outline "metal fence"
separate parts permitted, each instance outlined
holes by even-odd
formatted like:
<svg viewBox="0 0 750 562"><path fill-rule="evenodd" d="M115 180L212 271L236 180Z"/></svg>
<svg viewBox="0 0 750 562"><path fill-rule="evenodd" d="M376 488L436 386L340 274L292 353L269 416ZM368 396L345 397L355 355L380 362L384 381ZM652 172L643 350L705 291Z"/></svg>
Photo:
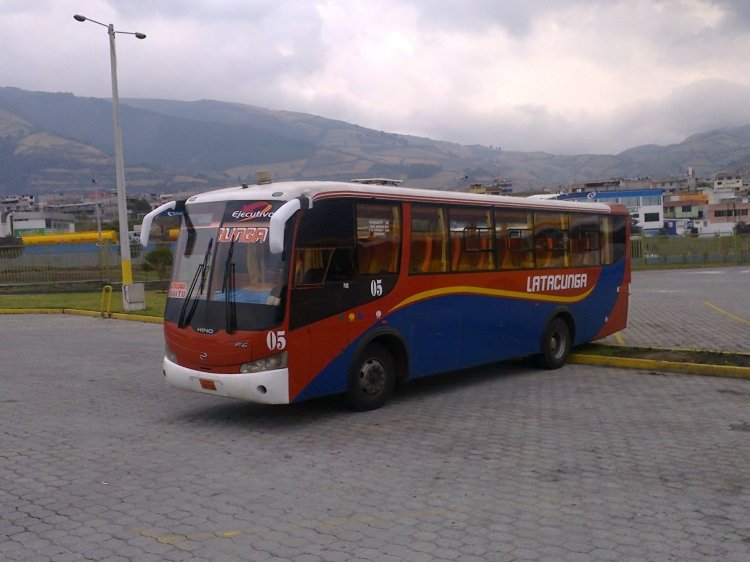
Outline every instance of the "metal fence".
<svg viewBox="0 0 750 562"><path fill-rule="evenodd" d="M4 292L33 289L38 291L98 287L108 284L121 284L121 273L119 244L59 244L44 246L26 246L21 253L16 249L0 249L0 290ZM665 236L658 237L636 236L631 238L631 253L633 267L646 267L718 265L730 265L750 263L750 234L715 237ZM146 250L135 244L131 245L133 275L135 281L154 284L165 283L167 279L161 279L156 271L145 271L143 267L144 257L149 251L161 245L172 247L170 243L151 244ZM163 275L168 278L169 272Z"/></svg>
<svg viewBox="0 0 750 562"><path fill-rule="evenodd" d="M746 234L728 236L713 236L709 237L687 236L632 236L631 241L631 256L633 266L640 267L717 265L733 265L750 263L750 235Z"/></svg>
<svg viewBox="0 0 750 562"><path fill-rule="evenodd" d="M38 291L95 287L110 284L121 284L120 244L103 244L64 244L29 246L24 247L22 251L16 248L6 249L0 248L0 291L9 292L20 289L33 289ZM132 268L134 280L138 282L158 283L162 281L156 271L146 271L143 267L145 254L162 244L154 244L145 249L134 243L131 247Z"/></svg>

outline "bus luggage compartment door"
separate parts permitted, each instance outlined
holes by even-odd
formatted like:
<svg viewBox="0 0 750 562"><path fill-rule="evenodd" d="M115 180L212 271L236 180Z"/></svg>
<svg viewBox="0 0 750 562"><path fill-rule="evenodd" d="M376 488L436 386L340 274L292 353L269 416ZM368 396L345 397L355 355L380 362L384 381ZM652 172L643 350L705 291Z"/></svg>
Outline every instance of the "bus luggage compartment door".
<svg viewBox="0 0 750 562"><path fill-rule="evenodd" d="M410 320L409 346L410 350L411 376L417 377L439 372L449 371L460 367L461 324L463 320L460 315L453 317L445 312L426 312L413 315Z"/></svg>

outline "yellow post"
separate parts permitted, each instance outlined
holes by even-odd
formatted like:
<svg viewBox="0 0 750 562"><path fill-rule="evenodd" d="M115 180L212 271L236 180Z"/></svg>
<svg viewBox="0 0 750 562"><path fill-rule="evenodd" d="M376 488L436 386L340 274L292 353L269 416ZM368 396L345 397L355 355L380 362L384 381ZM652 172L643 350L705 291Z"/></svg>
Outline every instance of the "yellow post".
<svg viewBox="0 0 750 562"><path fill-rule="evenodd" d="M112 285L106 285L102 287L102 292L100 306L100 314L102 318L105 318L105 295L107 298L106 317L109 318L112 314L111 310L112 290Z"/></svg>
<svg viewBox="0 0 750 562"><path fill-rule="evenodd" d="M123 284L125 285L129 285L133 284L133 280L131 260L129 259L122 259L121 263Z"/></svg>

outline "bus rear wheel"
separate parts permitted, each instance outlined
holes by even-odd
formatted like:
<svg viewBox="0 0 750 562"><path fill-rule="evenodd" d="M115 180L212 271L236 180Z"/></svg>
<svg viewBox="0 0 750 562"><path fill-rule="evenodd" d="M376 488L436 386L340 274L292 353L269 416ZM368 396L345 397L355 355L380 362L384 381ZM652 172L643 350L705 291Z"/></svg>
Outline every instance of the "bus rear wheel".
<svg viewBox="0 0 750 562"><path fill-rule="evenodd" d="M555 317L549 322L546 328L542 339L541 352L539 359L542 366L547 369L558 369L564 365L570 352L572 343L570 329L566 321L559 317Z"/></svg>
<svg viewBox="0 0 750 562"><path fill-rule="evenodd" d="M356 410L361 411L373 410L379 408L385 404L392 394L395 386L396 373L395 362L391 353L382 345L374 343L367 346L355 362L349 376L347 395L351 406Z"/></svg>

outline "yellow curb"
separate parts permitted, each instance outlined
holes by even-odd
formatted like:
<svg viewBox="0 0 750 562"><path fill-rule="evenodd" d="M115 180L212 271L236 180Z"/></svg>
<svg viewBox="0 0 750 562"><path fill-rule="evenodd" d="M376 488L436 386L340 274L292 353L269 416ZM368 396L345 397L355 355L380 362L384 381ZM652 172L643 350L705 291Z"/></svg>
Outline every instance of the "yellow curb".
<svg viewBox="0 0 750 562"><path fill-rule="evenodd" d="M100 317L102 316L100 312L97 312L79 309L66 308L62 310L64 314L69 314L85 316L96 317Z"/></svg>
<svg viewBox="0 0 750 562"><path fill-rule="evenodd" d="M150 323L163 323L163 318L159 317L143 315L122 313L111 313L111 318L115 319L137 321L145 322Z"/></svg>
<svg viewBox="0 0 750 562"><path fill-rule="evenodd" d="M64 314L64 308L37 308L33 309L15 308L0 308L0 314Z"/></svg>
<svg viewBox="0 0 750 562"><path fill-rule="evenodd" d="M654 370L699 375L750 379L750 367L743 367L737 366L673 362L643 359L637 359L617 357L609 357L576 353L569 356L570 363L630 368L646 370Z"/></svg>
<svg viewBox="0 0 750 562"><path fill-rule="evenodd" d="M104 315L100 312L87 310L68 308L0 308L0 314L68 314L92 317L112 318L115 319L146 322L151 323L163 323L163 318L159 317L143 315L120 313L112 313L109 315Z"/></svg>

